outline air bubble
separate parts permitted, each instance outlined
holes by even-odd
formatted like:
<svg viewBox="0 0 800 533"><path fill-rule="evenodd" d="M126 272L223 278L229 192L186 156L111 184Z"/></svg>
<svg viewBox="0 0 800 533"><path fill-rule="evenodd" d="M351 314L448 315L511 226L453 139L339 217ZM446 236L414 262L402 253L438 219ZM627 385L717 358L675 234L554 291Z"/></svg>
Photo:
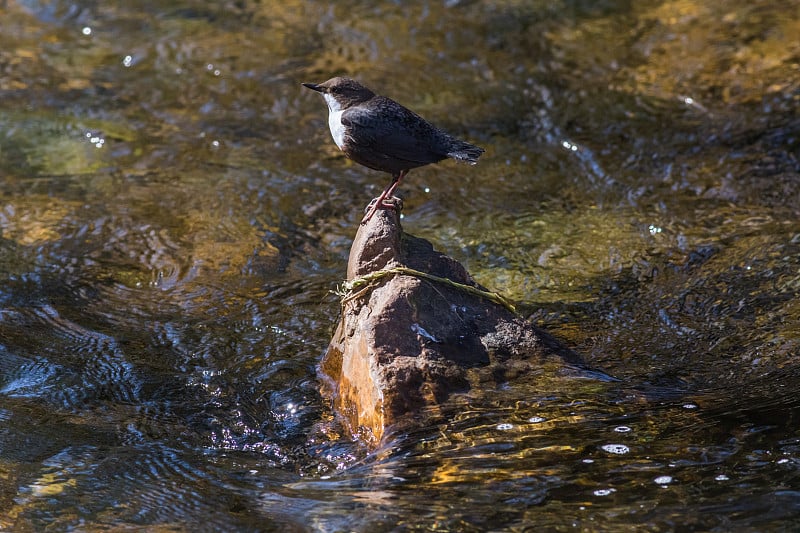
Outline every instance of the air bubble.
<svg viewBox="0 0 800 533"><path fill-rule="evenodd" d="M605 451L612 454L622 455L630 452L630 448L628 446L621 444L607 444L600 447Z"/></svg>

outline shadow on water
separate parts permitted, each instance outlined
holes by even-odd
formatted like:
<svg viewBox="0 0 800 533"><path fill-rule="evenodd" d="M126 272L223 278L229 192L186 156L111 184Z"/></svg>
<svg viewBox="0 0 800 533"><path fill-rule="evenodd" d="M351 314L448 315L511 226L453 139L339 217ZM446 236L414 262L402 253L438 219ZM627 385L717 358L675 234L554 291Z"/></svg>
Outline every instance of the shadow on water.
<svg viewBox="0 0 800 533"><path fill-rule="evenodd" d="M729 1L712 6L689 2L421 2L417 3L227 2L128 3L0 1L0 474L0 529L339 530L747 530L793 529L800 523L798 404L800 186L798 97L800 89L797 4ZM328 292L340 281L362 206L385 186L386 176L349 164L336 150L327 131L324 106L298 84L348 74L488 150L477 167L442 164L413 171L403 187L406 227L465 264L481 283L514 297L529 316L621 382L581 379L545 371L513 385L452 398L440 413L422 413L416 430L395 434L374 452L351 440L320 394L315 369L337 319L338 301Z"/></svg>

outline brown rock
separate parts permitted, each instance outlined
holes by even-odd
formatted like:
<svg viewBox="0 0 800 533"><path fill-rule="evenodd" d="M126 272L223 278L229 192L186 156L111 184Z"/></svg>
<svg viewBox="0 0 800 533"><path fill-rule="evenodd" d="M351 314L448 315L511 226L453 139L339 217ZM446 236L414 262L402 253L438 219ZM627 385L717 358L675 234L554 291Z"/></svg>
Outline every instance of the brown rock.
<svg viewBox="0 0 800 533"><path fill-rule="evenodd" d="M500 304L441 282L403 273L393 273L354 288L344 300L341 320L321 364L321 369L331 380L330 386L335 408L349 423L354 434L371 443L378 443L387 428L409 419L422 408L442 404L451 393L469 390L475 380L473 369L481 369L480 386L487 386L508 381L518 375L537 370L547 361L580 365L580 357ZM364 225L360 226L352 247L348 267L348 281L396 267L408 268L483 290L458 262L434 250L430 242L401 232L399 216L401 205L397 199L397 210L381 209Z"/></svg>

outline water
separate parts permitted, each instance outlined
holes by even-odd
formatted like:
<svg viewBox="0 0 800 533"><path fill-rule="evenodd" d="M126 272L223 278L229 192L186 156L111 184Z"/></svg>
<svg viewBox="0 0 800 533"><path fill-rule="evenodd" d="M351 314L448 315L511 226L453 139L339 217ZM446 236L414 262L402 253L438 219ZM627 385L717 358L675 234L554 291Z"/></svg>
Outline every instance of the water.
<svg viewBox="0 0 800 533"><path fill-rule="evenodd" d="M25 531L110 529L331 531L446 530L786 530L800 526L800 449L797 357L800 334L800 187L798 155L800 85L797 4L730 1L710 6L684 1L632 5L622 2L480 2L360 3L270 2L0 3L0 529ZM581 353L590 364L622 380L611 383L541 373L503 388L451 399L456 413L390 438L376 451L350 439L321 393L316 369L340 310L331 290L344 278L347 253L364 205L388 183L388 177L347 163L332 145L322 99L299 85L349 74L487 151L476 168L449 163L413 171L404 183L405 227L463 262L482 283L516 299L525 314Z"/></svg>

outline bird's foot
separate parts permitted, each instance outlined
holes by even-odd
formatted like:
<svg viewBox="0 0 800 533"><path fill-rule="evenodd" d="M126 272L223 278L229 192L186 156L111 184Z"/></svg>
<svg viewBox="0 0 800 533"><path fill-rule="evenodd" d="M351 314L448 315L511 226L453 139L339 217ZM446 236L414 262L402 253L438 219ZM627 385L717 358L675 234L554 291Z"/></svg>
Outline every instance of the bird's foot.
<svg viewBox="0 0 800 533"><path fill-rule="evenodd" d="M394 197L384 199L374 198L369 204L366 209L367 213L363 218L361 222L362 225L368 222L373 216L377 210L382 208L387 209L397 209L398 207L397 202L401 202L400 198Z"/></svg>

